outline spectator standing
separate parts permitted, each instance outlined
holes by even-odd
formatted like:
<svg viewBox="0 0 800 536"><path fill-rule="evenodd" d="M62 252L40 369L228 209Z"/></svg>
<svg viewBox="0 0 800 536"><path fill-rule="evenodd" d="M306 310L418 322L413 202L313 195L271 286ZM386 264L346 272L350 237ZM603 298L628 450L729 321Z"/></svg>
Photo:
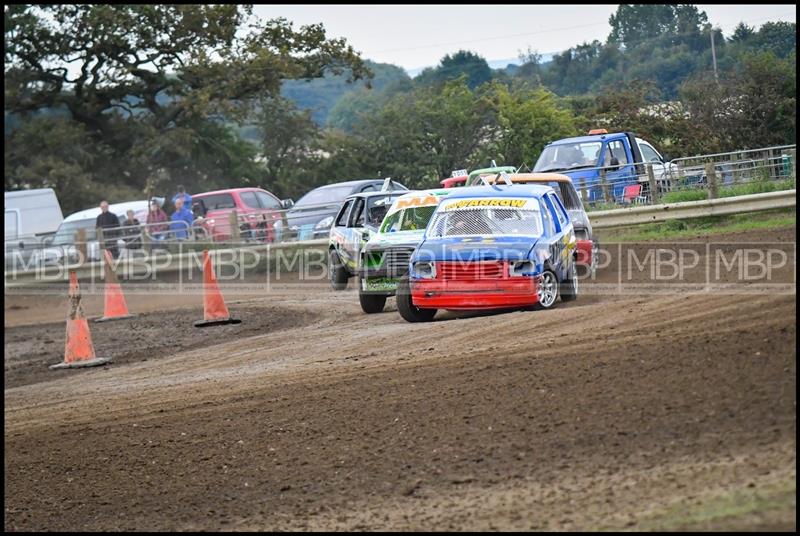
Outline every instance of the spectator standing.
<svg viewBox="0 0 800 536"><path fill-rule="evenodd" d="M147 216L146 221L148 225L148 230L153 238L156 240L164 240L164 234L168 229L168 224L166 223L169 219L166 213L161 208L161 207L154 197L150 202L150 209Z"/></svg>
<svg viewBox="0 0 800 536"><path fill-rule="evenodd" d="M187 239L189 230L191 230L194 219L194 215L184 204L184 199L179 197L175 201L175 211L171 217L171 228L174 232L174 236L178 239Z"/></svg>
<svg viewBox="0 0 800 536"><path fill-rule="evenodd" d="M183 185L177 185L177 192L174 197L173 195L172 202L175 206L177 199L182 198L184 203L184 206L188 208L192 206L192 197L188 193L187 194Z"/></svg>
<svg viewBox="0 0 800 536"><path fill-rule="evenodd" d="M126 244L126 249L140 249L142 244L140 224L139 220L135 218L134 210L128 210L126 214L126 219L122 224L124 229L122 231Z"/></svg>
<svg viewBox="0 0 800 536"><path fill-rule="evenodd" d="M110 251L114 259L118 259L119 253L116 241L120 222L118 217L109 211L109 203L104 199L100 204L101 213L97 216L96 223L96 228L102 228L105 248Z"/></svg>

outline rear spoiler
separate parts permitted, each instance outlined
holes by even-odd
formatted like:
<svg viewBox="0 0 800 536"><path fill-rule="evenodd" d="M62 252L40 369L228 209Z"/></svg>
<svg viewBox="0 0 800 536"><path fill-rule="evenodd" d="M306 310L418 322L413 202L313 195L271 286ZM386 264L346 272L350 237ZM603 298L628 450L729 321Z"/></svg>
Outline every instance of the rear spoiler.
<svg viewBox="0 0 800 536"><path fill-rule="evenodd" d="M394 185L395 184L391 178L392 177L387 177L384 181L381 188L381 192L389 191L393 191L395 190Z"/></svg>

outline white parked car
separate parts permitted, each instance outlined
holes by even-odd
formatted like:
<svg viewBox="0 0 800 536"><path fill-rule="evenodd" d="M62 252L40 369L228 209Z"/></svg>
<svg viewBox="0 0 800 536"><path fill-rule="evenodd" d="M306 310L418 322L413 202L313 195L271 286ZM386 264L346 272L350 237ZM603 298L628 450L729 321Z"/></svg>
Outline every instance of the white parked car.
<svg viewBox="0 0 800 536"><path fill-rule="evenodd" d="M49 245L36 251L33 256L35 265L44 264L61 264L66 257L70 262L78 259L78 251L75 244L77 232L82 228L86 231L88 261L100 260L100 250L95 227L97 217L101 211L99 206L69 215L58 228L52 241ZM121 223L125 221L127 210L133 210L136 217L143 225L146 219L148 208L148 200L142 200L112 204L109 205L109 211L116 215ZM124 248L124 240L118 239L118 245Z"/></svg>

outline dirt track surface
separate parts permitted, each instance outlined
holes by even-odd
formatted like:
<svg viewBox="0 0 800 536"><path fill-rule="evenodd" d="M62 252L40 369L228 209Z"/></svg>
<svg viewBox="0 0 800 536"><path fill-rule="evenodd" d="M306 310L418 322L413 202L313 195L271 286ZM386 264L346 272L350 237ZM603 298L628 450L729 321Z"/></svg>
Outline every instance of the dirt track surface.
<svg viewBox="0 0 800 536"><path fill-rule="evenodd" d="M7 530L258 530L431 529L435 530L722 529L794 529L796 525L796 308L794 295L675 294L636 296L583 296L552 311L477 315L439 314L432 324L412 325L401 320L391 299L383 315L362 316L354 292L310 292L308 287L288 284L274 287L268 296L239 301L235 310L266 326L260 333L249 331L171 350L158 359L129 361L5 389L5 525ZM17 326L6 332L6 369L44 349L27 350L33 327ZM64 324L46 324L41 328L54 338ZM158 325L158 313L144 313L140 322ZM56 357L63 351L63 334L51 346ZM137 341L118 351L137 352ZM194 318L198 309L174 314ZM102 330L125 330L116 323Z"/></svg>

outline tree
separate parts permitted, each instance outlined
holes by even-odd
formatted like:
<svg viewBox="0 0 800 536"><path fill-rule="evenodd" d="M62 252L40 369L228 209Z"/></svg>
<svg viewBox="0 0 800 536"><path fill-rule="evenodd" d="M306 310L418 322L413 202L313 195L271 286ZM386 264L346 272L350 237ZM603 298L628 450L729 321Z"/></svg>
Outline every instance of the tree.
<svg viewBox="0 0 800 536"><path fill-rule="evenodd" d="M303 169L312 152L316 150L320 132L307 111L300 111L289 101L280 96L263 100L257 124L261 137L260 149L266 176L273 190L284 192L293 189L287 184L303 174L297 170Z"/></svg>
<svg viewBox="0 0 800 536"><path fill-rule="evenodd" d="M755 34L755 29L747 25L743 22L740 22L735 28L730 41L737 42L744 42L748 40Z"/></svg>
<svg viewBox="0 0 800 536"><path fill-rule="evenodd" d="M483 92L470 90L465 75L456 80L447 82L442 86L421 87L409 94L399 94L392 98L374 115L366 117L357 127L364 152L369 152L379 158L384 174L399 180L410 187L428 187L451 174L452 170L471 166L476 161L479 148L486 144L492 135L494 121L491 102Z"/></svg>
<svg viewBox="0 0 800 536"><path fill-rule="evenodd" d="M616 12L610 16L609 21L612 29L608 39L611 42L622 43L626 47L633 47L646 41L665 34L670 36L689 35L698 35L708 23L707 16L704 11L699 11L694 5L642 4L621 4Z"/></svg>
<svg viewBox="0 0 800 536"><path fill-rule="evenodd" d="M526 52L520 51L518 55L521 64L515 74L516 77L529 80L531 85L535 87L541 84L541 73L542 55L536 50L529 46Z"/></svg>
<svg viewBox="0 0 800 536"><path fill-rule="evenodd" d="M25 189L31 186L47 188L52 188L58 192L62 209L66 212L89 208L104 198L112 199L119 194L131 193L130 189L113 181L101 181L97 178L103 174L103 163L111 152L110 148L104 144L95 142L88 134L85 127L64 117L42 116L23 123L6 137L4 151L5 191Z"/></svg>
<svg viewBox="0 0 800 536"><path fill-rule="evenodd" d="M64 5L11 5L5 7L5 111L26 118L34 111L65 112L95 144L102 144L109 152L96 155L107 169L107 176L138 190L157 170L164 169L167 177L184 176L179 180L189 187L207 182L205 177L217 172L226 180L244 179L234 175L249 165L236 158L250 158L246 146L240 146L219 123L243 120L259 98L276 96L284 79L321 77L325 72L348 73L351 80L370 75L363 62L343 39L328 39L321 25L304 26L297 30L283 18L265 22L252 19L250 6L217 5ZM202 152L201 161L209 166L204 172L175 155L192 155L201 147L211 153Z"/></svg>
<svg viewBox="0 0 800 536"><path fill-rule="evenodd" d="M708 73L694 77L681 87L681 100L685 107L688 116L687 120L704 127L705 131L690 138L680 129L673 129L676 140L697 152L717 152L793 143L796 138L796 67L795 58L780 59L771 52L745 55L740 68L720 79L719 83ZM690 144L687 139L697 140L698 143Z"/></svg>
<svg viewBox="0 0 800 536"><path fill-rule="evenodd" d="M467 85L471 90L492 79L492 71L485 59L481 56L469 51L461 50L452 55L447 54L436 68L426 68L414 81L419 85L440 85L450 80L454 80L466 75Z"/></svg>
<svg viewBox="0 0 800 536"><path fill-rule="evenodd" d="M755 36L755 45L758 51L762 52L771 51L777 56L783 58L788 57L792 52L796 50L796 24L783 21L765 22Z"/></svg>
<svg viewBox="0 0 800 536"><path fill-rule="evenodd" d="M525 163L532 167L545 145L554 140L579 134L572 115L568 110L559 107L554 94L542 88L510 90L502 84L494 83L488 94L493 104L497 125L496 133L482 151L483 159L487 161L493 158L500 162L518 166Z"/></svg>

